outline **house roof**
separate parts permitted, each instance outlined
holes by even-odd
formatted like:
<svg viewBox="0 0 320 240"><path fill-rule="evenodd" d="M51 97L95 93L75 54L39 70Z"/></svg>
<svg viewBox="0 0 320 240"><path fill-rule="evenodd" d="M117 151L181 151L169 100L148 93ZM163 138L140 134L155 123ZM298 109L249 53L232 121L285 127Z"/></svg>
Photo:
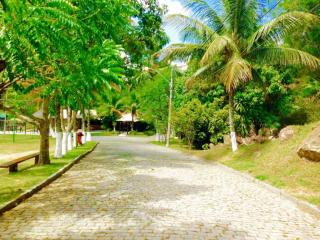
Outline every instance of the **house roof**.
<svg viewBox="0 0 320 240"><path fill-rule="evenodd" d="M116 121L118 122L132 122L132 114L130 113L123 113L121 116L121 118ZM134 122L137 122L138 120L136 116L134 114L133 120L134 118Z"/></svg>

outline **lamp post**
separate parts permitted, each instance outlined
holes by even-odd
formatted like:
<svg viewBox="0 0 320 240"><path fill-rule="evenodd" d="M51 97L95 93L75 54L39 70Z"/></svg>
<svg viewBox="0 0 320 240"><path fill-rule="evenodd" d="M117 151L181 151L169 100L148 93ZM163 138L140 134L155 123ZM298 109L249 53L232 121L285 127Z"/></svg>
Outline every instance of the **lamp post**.
<svg viewBox="0 0 320 240"><path fill-rule="evenodd" d="M170 64L171 78L170 76L169 87L169 95L168 114L168 121L167 125L166 142L166 147L169 147L170 143L171 127L171 120L172 110L173 94L174 78L173 80L174 67L175 65L172 61ZM166 80L168 79L163 75L163 74L158 71L157 70L146 67L145 68L144 70L148 71L149 70L155 71L157 73L163 78Z"/></svg>
<svg viewBox="0 0 320 240"><path fill-rule="evenodd" d="M171 120L172 110L173 92L173 65L172 63L170 64L171 68L171 74L169 86L169 97L168 114L168 123L167 128L166 143L166 147L169 147L170 143L171 127Z"/></svg>

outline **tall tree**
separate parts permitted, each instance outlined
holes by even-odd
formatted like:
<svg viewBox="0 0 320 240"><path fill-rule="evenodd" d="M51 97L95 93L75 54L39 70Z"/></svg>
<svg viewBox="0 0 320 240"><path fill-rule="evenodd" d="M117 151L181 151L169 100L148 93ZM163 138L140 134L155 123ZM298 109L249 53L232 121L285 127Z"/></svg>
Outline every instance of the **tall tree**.
<svg viewBox="0 0 320 240"><path fill-rule="evenodd" d="M306 52L292 48L287 47L282 44L285 36L304 24L310 24L319 23L319 18L313 14L296 11L284 13L268 22L261 25L259 14L263 12L264 1L246 0L237 1L231 0L227 0L211 2L203 0L185 0L186 6L192 13L192 16L176 15L171 15L167 18L167 22L177 29L181 34L182 40L186 43L170 45L161 52L165 55L165 59L170 58L175 58L186 59L195 58L199 60L199 70L194 74L194 78L205 79L219 80L224 84L226 92L229 94L229 117L230 133L232 141L232 147L233 151L237 150L236 136L234 122L234 95L236 90L239 85L253 79L254 72L253 64L290 65L299 65L313 70L319 67L320 63L319 59Z"/></svg>

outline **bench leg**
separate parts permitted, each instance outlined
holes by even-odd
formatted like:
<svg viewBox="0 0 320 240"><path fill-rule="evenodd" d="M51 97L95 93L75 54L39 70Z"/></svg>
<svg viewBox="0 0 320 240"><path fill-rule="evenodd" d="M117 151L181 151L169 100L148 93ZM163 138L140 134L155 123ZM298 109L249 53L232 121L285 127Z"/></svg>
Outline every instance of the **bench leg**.
<svg viewBox="0 0 320 240"><path fill-rule="evenodd" d="M39 162L39 155L35 157L35 164L36 166Z"/></svg>
<svg viewBox="0 0 320 240"><path fill-rule="evenodd" d="M13 173L18 171L18 165L16 164L9 167L9 173Z"/></svg>

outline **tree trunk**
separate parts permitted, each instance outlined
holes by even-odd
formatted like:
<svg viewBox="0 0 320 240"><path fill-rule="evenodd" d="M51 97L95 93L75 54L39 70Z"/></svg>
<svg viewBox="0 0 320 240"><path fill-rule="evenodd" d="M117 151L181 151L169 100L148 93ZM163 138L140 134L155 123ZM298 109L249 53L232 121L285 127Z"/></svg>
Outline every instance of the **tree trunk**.
<svg viewBox="0 0 320 240"><path fill-rule="evenodd" d="M62 158L62 134L61 117L61 109L59 104L56 104L56 109L55 107L56 113L56 141L55 152L54 157L57 158Z"/></svg>
<svg viewBox="0 0 320 240"><path fill-rule="evenodd" d="M67 118L66 135L66 151L68 151L72 150L72 147L71 142L72 144L70 132L71 128L71 124L72 112L69 106L67 109Z"/></svg>
<svg viewBox="0 0 320 240"><path fill-rule="evenodd" d="M39 125L40 137L40 156L38 164L40 165L49 164L50 164L49 145L49 126L50 124L48 116L49 116L49 99L48 97L43 100L42 112L43 110L43 120L42 118Z"/></svg>
<svg viewBox="0 0 320 240"><path fill-rule="evenodd" d="M54 119L52 118L50 118L50 134L49 135L54 138L56 137L56 133L54 127L55 123L54 125Z"/></svg>
<svg viewBox="0 0 320 240"><path fill-rule="evenodd" d="M92 140L91 136L90 127L90 109L88 110L87 119L87 127L86 140L87 142Z"/></svg>
<svg viewBox="0 0 320 240"><path fill-rule="evenodd" d="M62 135L62 156L66 155L67 151L67 138L68 136L66 131L64 131Z"/></svg>
<svg viewBox="0 0 320 240"><path fill-rule="evenodd" d="M232 147L232 151L234 152L237 151L238 147L237 144L235 128L234 123L234 93L232 90L229 94L229 115L230 133Z"/></svg>
<svg viewBox="0 0 320 240"><path fill-rule="evenodd" d="M71 131L73 128L74 123L76 116L76 112L74 111L69 108L68 109L68 124L66 132L67 136L67 149L68 151L72 150L73 145L72 142L72 135Z"/></svg>
<svg viewBox="0 0 320 240"><path fill-rule="evenodd" d="M74 135L70 132L67 132L67 150L70 151L71 151L73 147L72 140L72 135Z"/></svg>
<svg viewBox="0 0 320 240"><path fill-rule="evenodd" d="M85 129L85 118L86 118L85 114L85 110L83 107L82 114L82 129L83 135L81 139L82 144L84 144L86 141L86 139L85 134L86 136Z"/></svg>
<svg viewBox="0 0 320 240"><path fill-rule="evenodd" d="M131 127L131 131L134 131L134 115L132 112L131 116L132 115Z"/></svg>
<svg viewBox="0 0 320 240"><path fill-rule="evenodd" d="M73 140L73 147L76 147L77 145L77 139L76 141L77 135L77 129L78 131L77 124L77 111L74 111L74 118L72 130Z"/></svg>
<svg viewBox="0 0 320 240"><path fill-rule="evenodd" d="M63 134L62 132L62 156L64 156L67 152L67 136L65 123L64 112L64 108L61 108L61 122Z"/></svg>
<svg viewBox="0 0 320 240"><path fill-rule="evenodd" d="M50 164L49 147L49 123L45 121L41 123L40 124L40 152L39 165Z"/></svg>

